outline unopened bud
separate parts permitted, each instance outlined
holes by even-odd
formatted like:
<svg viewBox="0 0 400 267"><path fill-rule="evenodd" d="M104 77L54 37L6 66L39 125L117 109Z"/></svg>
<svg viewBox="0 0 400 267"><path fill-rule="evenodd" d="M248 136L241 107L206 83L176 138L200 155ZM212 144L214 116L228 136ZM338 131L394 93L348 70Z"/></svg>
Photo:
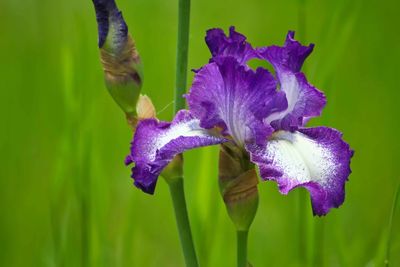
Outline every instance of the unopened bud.
<svg viewBox="0 0 400 267"><path fill-rule="evenodd" d="M105 76L105 81L108 91L116 102L128 116L134 117L136 110L136 103L139 96L142 85L143 77L141 61L135 45L134 41L128 32L128 27L123 18L122 14L118 9L114 0L93 0L96 12L98 26L100 54Z"/></svg>
<svg viewBox="0 0 400 267"><path fill-rule="evenodd" d="M235 226L237 231L248 231L253 221L257 211L258 205L258 188L257 190L258 180L257 175L253 165L250 161L247 154L240 148L232 144L228 143L221 145L219 165L219 182L221 194L223 198L229 215Z"/></svg>

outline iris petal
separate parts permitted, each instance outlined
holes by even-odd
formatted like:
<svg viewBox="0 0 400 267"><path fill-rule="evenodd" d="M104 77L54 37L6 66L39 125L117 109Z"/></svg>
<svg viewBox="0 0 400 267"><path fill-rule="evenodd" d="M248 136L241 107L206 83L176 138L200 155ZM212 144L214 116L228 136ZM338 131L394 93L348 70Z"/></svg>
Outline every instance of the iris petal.
<svg viewBox="0 0 400 267"><path fill-rule="evenodd" d="M292 132L284 131L279 131L274 134L265 147L249 146L247 147L251 154L251 160L259 166L260 174L264 180L273 180L277 182L281 193L286 194L293 189L300 186L304 187L310 192L312 203L313 211L315 215L325 215L333 207L338 207L344 202L344 187L350 173L350 162L353 152L347 143L342 140L340 132L334 129L325 127L317 127L315 128L299 129L299 131Z"/></svg>
<svg viewBox="0 0 400 267"><path fill-rule="evenodd" d="M191 112L200 119L202 128L222 127L224 134L232 136L235 141L238 145L243 145L250 142L265 143L268 136L272 133L273 129L270 125L265 124L263 120L270 111L284 109L286 103L276 90L276 82L272 75L265 69L259 68L255 71L242 66L234 57L226 57L206 65L196 73L193 84L187 98Z"/></svg>
<svg viewBox="0 0 400 267"><path fill-rule="evenodd" d="M211 62L218 57L232 57L236 59L240 65L245 65L247 61L253 58L257 57L257 52L253 48L246 40L245 36L235 31L235 29L232 25L229 30L229 36L226 36L223 30L219 28L211 29L207 31L206 38L206 42L212 54Z"/></svg>
<svg viewBox="0 0 400 267"><path fill-rule="evenodd" d="M182 110L176 116L172 123L160 122L154 119L143 120L138 124L133 141L131 145L131 152L127 157L125 163L127 164L136 163L132 170L132 177L136 186L145 192L153 194L158 177L162 171L175 156L187 150L199 147L218 144L228 141L220 136L214 131L205 129L199 126L200 121L191 115L188 111Z"/></svg>
<svg viewBox="0 0 400 267"><path fill-rule="evenodd" d="M257 49L261 58L265 59L270 62L273 66L280 84L280 91L286 94L288 106L286 110L274 113L266 119L266 123L270 123L275 129L292 130L304 125L307 119L311 117L319 116L326 103L325 95L310 84L308 82L305 76L300 70L307 56L312 52L314 45L304 46L294 39L294 32L289 32L284 46L271 46Z"/></svg>

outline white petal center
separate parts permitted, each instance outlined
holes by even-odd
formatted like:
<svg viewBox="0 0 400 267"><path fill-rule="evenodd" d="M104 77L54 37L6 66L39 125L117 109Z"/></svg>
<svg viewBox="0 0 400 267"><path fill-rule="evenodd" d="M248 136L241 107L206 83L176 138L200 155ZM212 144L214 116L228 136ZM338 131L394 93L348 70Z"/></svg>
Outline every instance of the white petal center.
<svg viewBox="0 0 400 267"><path fill-rule="evenodd" d="M273 160L274 165L281 169L287 177L302 183L314 181L326 187L329 183L329 178L335 176L336 167L334 158L332 152L325 146L320 144L299 132L278 131L268 143L267 148L266 157Z"/></svg>

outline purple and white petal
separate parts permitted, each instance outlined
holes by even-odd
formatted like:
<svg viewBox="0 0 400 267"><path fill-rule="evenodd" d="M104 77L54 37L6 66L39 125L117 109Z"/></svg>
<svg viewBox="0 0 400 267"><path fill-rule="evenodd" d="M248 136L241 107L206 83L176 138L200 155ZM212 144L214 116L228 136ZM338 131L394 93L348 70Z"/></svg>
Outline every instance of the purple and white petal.
<svg viewBox="0 0 400 267"><path fill-rule="evenodd" d="M312 52L314 45L304 46L294 39L294 32L289 32L284 46L270 46L257 49L261 58L265 59L271 63L276 71L276 75L280 84L280 91L285 93L287 98L288 108L282 112L277 112L266 118L265 122L272 125L275 129L292 130L304 125L307 119L320 115L322 110L326 103L325 95L313 86L309 84L305 76L300 70L307 56Z"/></svg>
<svg viewBox="0 0 400 267"><path fill-rule="evenodd" d="M215 127L219 127L223 129L223 133L232 137L238 146L242 146L246 143L255 142L260 144L266 142L266 138L272 133L273 129L270 125L264 123L263 120L272 111L284 109L286 103L280 94L276 90L276 82L273 76L265 69L259 68L255 71L248 69L241 65L232 57L226 57L221 60L206 65L199 70L196 74L190 92L187 96L188 104L192 113L201 120L201 127L208 129Z"/></svg>
<svg viewBox="0 0 400 267"><path fill-rule="evenodd" d="M213 58L220 57L234 57L241 65L245 65L247 61L253 58L257 57L257 53L247 41L245 36L235 31L235 29L232 25L229 30L229 37L225 35L224 31L222 29L218 28L208 30L205 39L208 46L211 52ZM211 58L211 63L213 60Z"/></svg>
<svg viewBox="0 0 400 267"><path fill-rule="evenodd" d="M126 157L125 164L128 165L135 162L135 166L132 169L132 177L136 186L145 192L153 194L158 177L162 171L175 156L187 150L199 147L218 144L228 141L217 133L217 132L200 127L200 121L194 117L186 110L180 110L177 114L172 123L164 122L159 122L155 119L147 119L140 122L137 127L131 147L131 153Z"/></svg>
<svg viewBox="0 0 400 267"><path fill-rule="evenodd" d="M274 133L265 147L252 145L247 147L251 155L251 160L258 165L261 177L265 180L273 180L277 182L281 193L286 194L293 189L300 186L304 187L310 192L313 210L314 215L326 215L332 207L338 207L343 203L345 195L345 184L351 171L350 168L350 162L353 152L347 143L342 140L342 134L338 131L334 129L325 127L317 127L315 128L304 128L294 132L284 131L278 131Z"/></svg>

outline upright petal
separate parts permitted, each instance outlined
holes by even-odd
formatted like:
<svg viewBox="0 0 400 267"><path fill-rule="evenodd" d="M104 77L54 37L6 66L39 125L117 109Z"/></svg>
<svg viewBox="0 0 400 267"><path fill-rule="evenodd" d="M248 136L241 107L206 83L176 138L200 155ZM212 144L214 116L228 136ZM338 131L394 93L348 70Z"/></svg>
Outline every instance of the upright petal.
<svg viewBox="0 0 400 267"><path fill-rule="evenodd" d="M283 110L285 103L276 91L276 82L272 75L265 69L259 68L255 71L248 69L241 65L232 57L227 57L220 61L207 64L196 73L190 92L187 97L188 102L191 112L200 119L202 127L209 129L216 126L222 128L224 134L232 136L235 141L238 145L243 145L250 142L264 143L273 130L270 126L264 123L263 120L270 110Z"/></svg>
<svg viewBox="0 0 400 267"><path fill-rule="evenodd" d="M235 58L241 65L245 65L247 61L253 58L257 57L257 53L247 41L245 36L235 31L235 29L232 25L229 30L229 37L225 35L224 31L222 29L218 28L208 30L205 39L208 46L212 54L212 58L221 57L226 57L230 56ZM213 61L213 59L210 60Z"/></svg>
<svg viewBox="0 0 400 267"><path fill-rule="evenodd" d="M136 186L145 192L152 194L154 191L157 179L161 172L176 155L193 148L218 144L228 141L220 136L215 131L203 129L199 126L200 121L191 115L188 111L183 110L178 112L172 123L160 122L154 119L147 119L140 122L137 127L131 147L131 153L127 157L125 163L127 164L136 163L132 170L132 177Z"/></svg>
<svg viewBox="0 0 400 267"><path fill-rule="evenodd" d="M344 187L350 173L350 161L353 153L348 144L341 139L342 134L335 129L324 127L301 129L295 132L281 131L275 132L265 147L249 146L247 147L251 154L251 160L259 166L261 177L266 180L275 180L278 184L281 193L286 194L291 190L300 186L305 187L310 193L314 215L325 215L333 207L338 207L343 203L345 194Z"/></svg>
<svg viewBox="0 0 400 267"><path fill-rule="evenodd" d="M285 71L289 71L295 73L299 72L306 58L312 53L315 44L311 44L308 46L304 46L294 39L295 32L289 31L287 35L285 43L283 47L277 46L272 46L261 48L261 51L264 51L266 59L272 64L277 71L281 72Z"/></svg>
<svg viewBox="0 0 400 267"><path fill-rule="evenodd" d="M289 32L284 47L274 46L266 47L257 49L261 58L265 59L270 62L273 66L280 84L280 90L286 94L288 105L287 109L283 111L274 113L266 119L266 123L270 123L276 129L293 130L300 126L303 126L308 118L312 117L319 116L326 103L325 95L310 84L308 82L304 74L300 72L302 66L304 61L313 49L314 45L302 46L298 41L294 40L294 32Z"/></svg>

